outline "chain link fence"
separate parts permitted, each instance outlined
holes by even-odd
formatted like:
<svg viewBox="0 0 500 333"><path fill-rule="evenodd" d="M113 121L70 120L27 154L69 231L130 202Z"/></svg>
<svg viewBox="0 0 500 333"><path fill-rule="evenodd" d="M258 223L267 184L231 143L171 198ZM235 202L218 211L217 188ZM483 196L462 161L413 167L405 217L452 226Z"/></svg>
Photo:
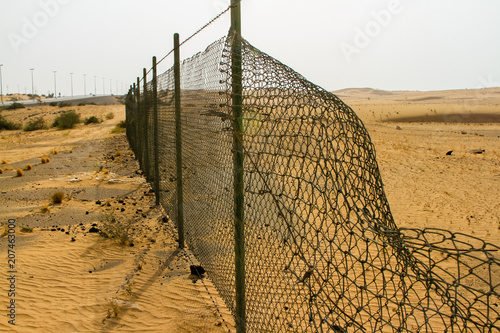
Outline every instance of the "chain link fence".
<svg viewBox="0 0 500 333"><path fill-rule="evenodd" d="M390 212L369 134L356 114L336 96L313 84L291 69L242 40L243 119L234 119L232 100L232 50L234 39L230 34L180 64L180 124L175 115L175 66L146 83L146 75L129 93L127 100L127 136L147 178L157 189L158 201L178 227L181 213L187 244L206 270L229 309L236 315L234 163L234 139L241 140L244 151L244 226L246 330L254 332L498 332L500 328L500 247L467 235L434 229L398 229ZM243 132L234 136L236 121L242 121ZM176 136L176 125L183 136Z"/></svg>

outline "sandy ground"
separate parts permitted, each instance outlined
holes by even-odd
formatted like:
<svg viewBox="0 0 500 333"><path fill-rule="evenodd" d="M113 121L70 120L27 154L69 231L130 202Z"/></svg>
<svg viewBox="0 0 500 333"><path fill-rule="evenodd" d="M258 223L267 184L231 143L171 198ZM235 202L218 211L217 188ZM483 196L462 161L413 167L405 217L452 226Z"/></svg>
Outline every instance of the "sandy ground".
<svg viewBox="0 0 500 333"><path fill-rule="evenodd" d="M121 331L180 332L226 332L234 326L208 277L201 279L190 274L189 266L197 263L189 251L179 250L175 232L161 210L155 206L154 197L128 147L124 133L110 134L119 121L124 119L124 105L72 107L84 118L93 115L102 118L112 111L116 117L96 125L78 125L76 129L59 131L54 129L32 132L12 131L0 133L0 159L7 163L0 165L4 172L0 177L0 222L0 235L4 233L8 219L16 218L15 271L16 327L9 325L6 319L10 285L5 278L0 281L0 291L2 303L0 331L27 332L113 332ZM27 121L29 113L45 117L49 124L61 108L44 106L3 113L11 121ZM124 225L117 237L124 235L124 241L106 238L95 232L107 230L105 220L111 216ZM1 267L3 273L8 271L8 238L3 234L0 239ZM58 191L64 192L65 198L61 204L50 204L51 195ZM24 170L23 177L16 177L15 168L24 169L29 163L33 170ZM41 163L41 157L50 157L50 163ZM49 211L42 212L44 205Z"/></svg>
<svg viewBox="0 0 500 333"><path fill-rule="evenodd" d="M386 194L396 223L399 227L418 228L440 228L472 235L496 245L500 245L500 163L500 88L489 89L422 92L388 92L369 89L353 89L336 92L339 97L354 110L363 121L369 132L375 146ZM471 154L474 149L484 150L483 154ZM451 150L451 155L445 155Z"/></svg>
<svg viewBox="0 0 500 333"><path fill-rule="evenodd" d="M120 331L183 332L234 332L234 323L208 278L198 279L190 274L189 266L197 262L189 252L177 250L175 231L162 212L154 204L154 198L130 152L123 133L111 134L111 130L124 116L124 105L69 107L86 117L93 115L102 118L111 111L115 117L102 123L61 131L53 129L33 132L0 131L0 167L5 171L0 176L0 235L5 230L8 219L16 218L15 270L16 280L16 327L7 324L8 280L0 280L0 331L31 332L116 332ZM368 89L350 89L335 93L356 112L365 124L375 145L386 192L397 226L415 228L435 227L473 235L500 246L500 88L489 89L429 92L387 92ZM2 112L8 119L21 122L43 115L49 124L61 109L57 107L37 107ZM107 229L110 215L128 228L122 245L118 239L107 239L92 231ZM8 236L0 237L0 270L8 272ZM63 191L66 197L61 204L50 204L50 196L57 191ZM15 177L15 168L23 169L30 163L33 170L25 170L22 177ZM41 157L50 157L50 163L41 164ZM471 154L472 149L485 150L480 154ZM45 205L49 210L41 213Z"/></svg>

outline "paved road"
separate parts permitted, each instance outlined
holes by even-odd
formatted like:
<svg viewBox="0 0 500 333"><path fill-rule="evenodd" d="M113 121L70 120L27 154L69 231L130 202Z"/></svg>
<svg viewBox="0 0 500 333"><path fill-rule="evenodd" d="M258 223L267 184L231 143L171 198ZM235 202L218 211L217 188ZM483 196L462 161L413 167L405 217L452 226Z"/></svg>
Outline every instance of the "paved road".
<svg viewBox="0 0 500 333"><path fill-rule="evenodd" d="M114 95L102 95L90 96L92 95L87 96L83 95L83 96L66 97L52 98L47 98L41 100L43 104L49 104L53 102L59 103L62 102L69 102L73 105L76 105L80 103L86 103L88 104L93 103L97 105L108 105L119 104ZM31 105L38 105L40 102L37 100L24 100L22 101L16 101L17 103L21 103L28 106ZM5 105L9 105L13 103L12 101L7 102L3 101Z"/></svg>

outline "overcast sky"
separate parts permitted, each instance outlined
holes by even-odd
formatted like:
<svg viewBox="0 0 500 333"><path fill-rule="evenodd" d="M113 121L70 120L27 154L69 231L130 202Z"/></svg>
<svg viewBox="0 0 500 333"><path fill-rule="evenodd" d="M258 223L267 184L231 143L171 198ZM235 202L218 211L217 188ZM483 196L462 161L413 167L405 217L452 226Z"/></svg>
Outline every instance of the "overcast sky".
<svg viewBox="0 0 500 333"><path fill-rule="evenodd" d="M368 87L387 90L441 90L500 86L500 0L242 0L242 34L251 44L291 67L313 82L328 90L356 87ZM113 93L121 93L141 74L143 67L151 67L151 56L163 57L172 47L172 33L179 32L181 41L228 6L230 0L0 0L0 61L2 72L4 93L31 91L31 73L30 68L34 68L34 86L39 95L54 91L54 71L56 71L57 91L65 95L71 95L70 73L73 73L74 95L84 94L84 73L86 77L87 93L94 92L96 82L97 93L102 94L104 76L105 94L110 93L110 79ZM180 53L183 58L202 50L211 42L225 35L229 27L230 18L229 13L185 46ZM172 63L168 58L158 70L165 71Z"/></svg>

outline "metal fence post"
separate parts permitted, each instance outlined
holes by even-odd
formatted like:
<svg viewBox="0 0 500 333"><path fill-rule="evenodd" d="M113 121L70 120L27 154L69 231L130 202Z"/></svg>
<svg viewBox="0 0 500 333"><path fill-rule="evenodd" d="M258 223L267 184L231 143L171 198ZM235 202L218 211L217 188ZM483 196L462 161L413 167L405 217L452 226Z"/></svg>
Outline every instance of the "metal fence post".
<svg viewBox="0 0 500 333"><path fill-rule="evenodd" d="M149 135L149 116L150 104L149 106L150 99L148 95L147 86L147 72L146 68L143 68L143 90L144 90L143 94L144 102L143 100L144 110L144 140L145 138L144 147L144 167L146 179L150 183L152 176L150 168L150 153L149 149L150 145L149 140L150 136Z"/></svg>
<svg viewBox="0 0 500 333"><path fill-rule="evenodd" d="M141 142L143 139L143 133L141 125L142 121L140 120L142 119L141 114L141 108L140 87L140 79L141 78L137 77L137 84L136 86L137 90L136 94L137 112L137 125L136 138L137 136L136 143L136 153L137 159L139 162L141 169L143 169L142 153L142 149L140 149L142 145Z"/></svg>
<svg viewBox="0 0 500 333"><path fill-rule="evenodd" d="M153 106L154 128L154 144L153 142L154 150L154 188L156 199L156 205L160 205L159 188L160 177L159 174L159 148L158 125L158 118L157 95L157 63L156 56L153 56L152 61L153 68L152 89L153 89L152 96Z"/></svg>
<svg viewBox="0 0 500 333"><path fill-rule="evenodd" d="M241 27L241 0L231 0L231 33L233 33L232 52L231 58L232 66L232 109L234 121L233 132L234 204L234 215L235 219L234 223L235 231L234 237L235 241L235 276L236 310L236 328L238 333L242 333L246 332L246 309L245 286L245 265L244 200L244 163L243 140L243 122L242 105L243 101L242 72L242 50Z"/></svg>
<svg viewBox="0 0 500 333"><path fill-rule="evenodd" d="M177 222L179 242L179 247L184 249L184 228L183 205L183 193L182 150L181 102L180 72L180 61L179 38L179 33L174 33L174 65L175 87L175 119L176 141L176 148L177 190Z"/></svg>

